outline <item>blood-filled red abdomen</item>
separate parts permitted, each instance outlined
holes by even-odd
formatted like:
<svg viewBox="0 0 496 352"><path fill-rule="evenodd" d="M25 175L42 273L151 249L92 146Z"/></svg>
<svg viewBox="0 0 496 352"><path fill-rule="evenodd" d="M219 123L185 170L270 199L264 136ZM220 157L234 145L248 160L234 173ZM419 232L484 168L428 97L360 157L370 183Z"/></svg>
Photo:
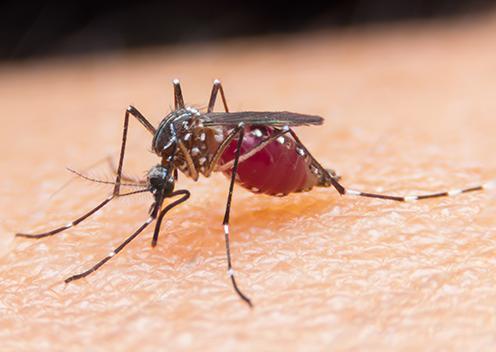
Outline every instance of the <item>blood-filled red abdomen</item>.
<svg viewBox="0 0 496 352"><path fill-rule="evenodd" d="M237 182L242 186L254 192L280 196L290 193L309 190L318 183L318 178L312 171L310 165L311 159L288 133L269 144L264 148L238 164ZM241 156L258 146L263 141L277 132L273 128L267 127L246 128L241 149ZM237 139L231 142L221 157L221 165L233 160L238 142ZM223 171L227 176L231 176L231 170Z"/></svg>

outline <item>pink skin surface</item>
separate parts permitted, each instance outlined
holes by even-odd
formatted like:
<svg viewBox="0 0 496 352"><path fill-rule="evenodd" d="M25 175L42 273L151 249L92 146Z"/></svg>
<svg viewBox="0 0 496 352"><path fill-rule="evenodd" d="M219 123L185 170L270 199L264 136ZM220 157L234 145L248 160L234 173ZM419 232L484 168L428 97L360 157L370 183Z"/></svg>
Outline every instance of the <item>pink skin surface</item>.
<svg viewBox="0 0 496 352"><path fill-rule="evenodd" d="M284 135L284 143L276 141L269 144L264 148L249 158L239 163L237 181L241 186L254 192L280 196L308 189L316 185L317 179L310 170L309 165L309 160L297 153L296 147L296 143L290 136ZM276 132L273 128L267 127L252 127L246 129L241 148L241 155L248 152L260 144L264 140ZM220 160L224 163L233 160L237 147L238 139L232 141L223 154ZM231 177L231 170L224 173Z"/></svg>

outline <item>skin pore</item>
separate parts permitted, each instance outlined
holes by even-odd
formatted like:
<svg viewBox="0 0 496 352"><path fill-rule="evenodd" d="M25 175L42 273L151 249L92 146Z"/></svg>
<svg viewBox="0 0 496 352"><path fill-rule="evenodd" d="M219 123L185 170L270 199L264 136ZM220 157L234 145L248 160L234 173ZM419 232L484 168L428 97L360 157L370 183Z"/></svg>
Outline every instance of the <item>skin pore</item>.
<svg viewBox="0 0 496 352"><path fill-rule="evenodd" d="M341 33L329 32L291 38L272 38L108 56L4 65L0 70L0 94L2 101L0 212L0 334L3 349L74 350L179 350L183 349L232 350L317 349L438 350L490 350L494 345L496 191L478 192L446 198L407 203L341 196L331 188L280 198L256 195L235 186L231 219L231 254L238 284L256 306L251 311L234 293L227 274L222 222L229 181L220 173L196 183L181 176L175 187L190 190L192 197L165 216L156 248L151 248L152 226L104 266L85 279L65 285L62 280L87 269L109 253L145 221L153 198L148 193L116 200L89 219L63 234L37 241L13 238L13 233L43 231L68 223L107 198L113 188L79 179L52 196L73 174L64 171L65 166L80 170L109 155L118 156L125 107L133 103L156 126L174 103L170 79L180 77L186 102L204 108L207 104L213 78L221 78L231 110L286 110L324 116L324 126L297 128L298 136L323 166L336 169L345 185L353 189L402 195L451 190L481 184L496 177L495 113L496 51L492 42L496 21L491 17L479 22L447 23ZM150 151L151 135L135 121L131 121L124 168L127 174L140 177L159 161ZM105 180L113 178L102 164L87 174Z"/></svg>

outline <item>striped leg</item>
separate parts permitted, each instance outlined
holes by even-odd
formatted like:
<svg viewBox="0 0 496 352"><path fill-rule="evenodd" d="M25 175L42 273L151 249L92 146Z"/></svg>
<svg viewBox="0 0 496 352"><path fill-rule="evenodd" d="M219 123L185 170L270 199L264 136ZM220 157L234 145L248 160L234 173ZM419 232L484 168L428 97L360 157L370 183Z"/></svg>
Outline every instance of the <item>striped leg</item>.
<svg viewBox="0 0 496 352"><path fill-rule="evenodd" d="M238 127L239 129L239 138L235 155L234 163L232 171L226 208L223 223L225 239L226 250L227 260L227 271L232 283L234 289L240 298L244 301L251 307L254 307L251 301L238 287L235 278L234 274L234 270L232 266L230 248L229 225L229 221L232 198L233 191L234 187L240 154L242 142L244 137L244 127L241 123Z"/></svg>
<svg viewBox="0 0 496 352"><path fill-rule="evenodd" d="M491 181L477 186L461 189L455 189L450 191L446 191L420 195L397 196L384 194L379 194L344 188L346 187L339 183L339 177L338 177L322 167L315 158L313 158L306 148L301 142L295 133L291 129L290 132L292 136L301 148L303 148L308 155L313 159L314 163L320 170L324 174L330 175L328 181L341 195L347 195L388 200L403 202L408 202L427 199L443 197L454 196L464 193L479 191L496 188L496 180Z"/></svg>
<svg viewBox="0 0 496 352"><path fill-rule="evenodd" d="M167 212L178 205L186 201L190 196L190 192L187 190L178 190L170 194L170 198L171 197L178 195L182 195L182 197L175 201L167 205L160 213L157 220L151 245L155 247L157 243L160 230L160 227L163 219Z"/></svg>
<svg viewBox="0 0 496 352"><path fill-rule="evenodd" d="M149 217L148 220L125 241L119 246L110 253L103 259L87 271L81 273L70 277L64 280L65 283L69 283L69 282L83 278L96 271L108 261L117 254L128 244L142 232L154 219L153 217Z"/></svg>
<svg viewBox="0 0 496 352"><path fill-rule="evenodd" d="M129 121L129 116L132 115L142 123L146 129L151 132L156 130L141 113L138 112L134 107L130 106L126 111L125 115L120 154L116 178L112 195L107 198L91 210L75 220L65 225L49 231L37 234L33 234L17 233L16 236L18 237L33 238L37 239L57 234L79 224L102 208L114 198L126 195L134 194L137 192L132 192L128 194L120 194L120 190L124 157L126 144Z"/></svg>
<svg viewBox="0 0 496 352"><path fill-rule="evenodd" d="M434 198L447 197L455 196L460 194L496 188L496 181L491 181L481 185L462 189L453 189L453 190L434 193L419 195L397 196L378 194L366 192L350 189L345 189L344 195L357 196L382 199L403 202L410 202L414 201Z"/></svg>
<svg viewBox="0 0 496 352"><path fill-rule="evenodd" d="M64 280L67 283L86 277L97 270L117 254L134 239L151 223L156 219L158 219L156 224L154 238L154 246L156 243L156 238L158 234L162 220L166 213L176 206L187 200L191 196L188 190L179 190L170 194L167 198L182 195L182 197L166 206L163 210L159 211L162 205L163 198L157 199L152 208L150 217L130 236L122 243L105 257L89 269L79 274L74 275Z"/></svg>
<svg viewBox="0 0 496 352"><path fill-rule="evenodd" d="M104 258L88 270L85 271L79 274L74 275L64 280L65 284L85 277L99 269L102 266L111 259L117 254L128 244L134 239L157 217L158 211L161 205L161 202L155 202L154 206L150 216L140 228L139 228L120 245L115 249L111 252Z"/></svg>

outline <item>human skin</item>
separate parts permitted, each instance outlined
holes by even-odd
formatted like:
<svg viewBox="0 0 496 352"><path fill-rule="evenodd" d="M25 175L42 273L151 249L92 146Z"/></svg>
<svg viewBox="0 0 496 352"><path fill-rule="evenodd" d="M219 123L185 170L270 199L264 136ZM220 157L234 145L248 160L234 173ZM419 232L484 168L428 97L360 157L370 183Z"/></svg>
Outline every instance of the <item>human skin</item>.
<svg viewBox="0 0 496 352"><path fill-rule="evenodd" d="M87 269L110 252L146 220L151 195L117 200L80 225L59 235L40 240L14 238L15 232L38 232L68 223L106 198L113 186L100 186L78 179L50 198L72 175L63 170L66 166L80 170L109 155L118 157L125 108L132 103L156 125L173 104L171 79L180 77L186 101L200 107L206 106L213 78L222 79L231 110L286 110L324 116L325 125L296 129L301 139L323 165L338 170L344 185L358 189L402 195L448 190L477 185L495 178L496 53L494 17L482 21L454 22L307 35L171 48L126 54L4 65L0 70L2 177L0 192L0 350L248 350L494 350L496 343L496 216L496 192L488 191L414 203L403 203L341 196L331 187L281 198L256 195L236 187L231 218L231 242L233 262L241 289L254 301L252 310L235 295L227 276L222 220L229 182L221 173L196 183L181 176L175 188L191 190L191 200L171 211L164 222L157 247L150 248L152 229L147 230L102 268L85 279L64 285L62 279ZM151 137L136 121L131 121L125 171L138 177L160 160L150 153ZM102 164L88 174L108 180L112 177Z"/></svg>

